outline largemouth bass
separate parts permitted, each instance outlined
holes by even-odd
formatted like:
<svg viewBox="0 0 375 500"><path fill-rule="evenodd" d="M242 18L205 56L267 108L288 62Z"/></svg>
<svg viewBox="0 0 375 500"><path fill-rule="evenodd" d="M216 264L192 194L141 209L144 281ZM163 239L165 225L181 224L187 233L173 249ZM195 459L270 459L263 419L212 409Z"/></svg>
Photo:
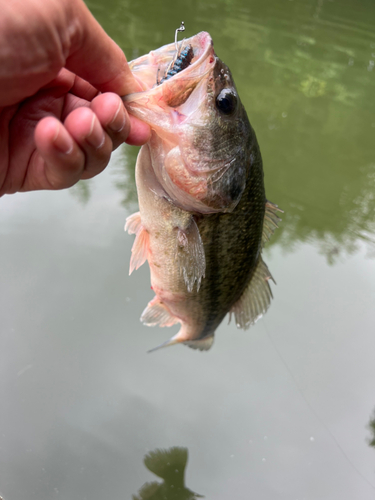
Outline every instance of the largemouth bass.
<svg viewBox="0 0 375 500"><path fill-rule="evenodd" d="M266 200L263 178L262 160L257 140L238 95L230 70L215 54L209 33L202 32L180 43L177 53L175 44L168 45L130 62L131 70L143 87L144 91L124 97L127 111L149 124L152 130L151 140L141 148L136 165L136 179L140 211L128 217L125 228L131 234L136 234L130 266L130 273L148 260L155 297L148 305L140 319L147 326L169 326L181 322L181 330L161 346L181 343L204 351L211 347L216 329L228 312L233 313L238 327L246 329L264 314L269 307L272 294L268 281L272 277L261 256L262 248L278 224L277 206Z"/></svg>

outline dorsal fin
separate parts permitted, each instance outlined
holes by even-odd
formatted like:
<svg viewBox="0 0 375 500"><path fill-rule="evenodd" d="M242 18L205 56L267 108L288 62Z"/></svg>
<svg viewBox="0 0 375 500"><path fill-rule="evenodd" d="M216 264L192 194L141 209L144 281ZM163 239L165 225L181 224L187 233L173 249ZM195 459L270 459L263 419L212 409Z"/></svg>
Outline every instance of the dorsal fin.
<svg viewBox="0 0 375 500"><path fill-rule="evenodd" d="M280 212L283 213L283 211L276 205L268 201L267 201L265 205L265 212L263 225L262 242L262 247L267 243L274 232L277 227L278 229L278 224L281 220L276 213Z"/></svg>
<svg viewBox="0 0 375 500"><path fill-rule="evenodd" d="M247 329L259 319L262 317L269 307L272 296L272 292L268 280L273 278L267 266L260 257L253 275L247 287L240 298L230 310L230 315L233 313L235 317L236 324L238 328Z"/></svg>

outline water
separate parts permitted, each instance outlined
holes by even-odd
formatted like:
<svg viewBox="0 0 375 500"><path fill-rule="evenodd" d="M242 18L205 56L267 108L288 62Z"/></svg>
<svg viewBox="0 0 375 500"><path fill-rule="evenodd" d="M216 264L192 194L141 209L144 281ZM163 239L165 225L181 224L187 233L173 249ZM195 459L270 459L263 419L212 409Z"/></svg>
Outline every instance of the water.
<svg viewBox="0 0 375 500"><path fill-rule="evenodd" d="M185 477L186 488L215 500L260 498L264 500L369 500L375 498L375 477L374 420L375 340L375 108L375 5L373 0L317 1L309 0L188 2L89 1L90 8L131 59L173 40L174 31L184 19L188 36L205 29L211 33L218 56L229 64L263 152L267 197L284 208L283 222L268 246L264 257L277 281L272 308L258 324L245 333L223 321L211 351L203 354L179 345L149 355L145 352L171 336L171 330L142 327L138 317L152 295L146 265L129 277L128 270L132 238L123 233L124 218L137 209L134 176L136 148L124 147L115 153L108 169L101 176L61 193L42 192L3 197L0 202L1 301L0 386L2 401L0 416L0 493L5 500L64 499L68 500L131 499L145 482L158 480L143 464L144 455L157 448L186 447L190 455ZM182 492L164 498L184 499Z"/></svg>

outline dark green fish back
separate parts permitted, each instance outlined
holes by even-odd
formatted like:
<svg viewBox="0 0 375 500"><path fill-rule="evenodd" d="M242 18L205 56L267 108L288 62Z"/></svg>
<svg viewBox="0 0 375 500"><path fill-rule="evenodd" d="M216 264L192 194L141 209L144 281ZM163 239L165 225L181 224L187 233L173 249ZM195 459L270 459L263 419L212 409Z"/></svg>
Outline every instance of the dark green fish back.
<svg viewBox="0 0 375 500"><path fill-rule="evenodd" d="M197 222L204 245L206 258L206 273L199 292L199 303L203 303L207 316L206 325L200 339L213 333L229 310L240 298L249 284L253 275L260 257L262 242L262 235L266 201L263 177L262 159L254 131L252 129L248 143L245 147L249 151L248 158L246 187L239 203L233 212L222 214L215 214L197 218Z"/></svg>

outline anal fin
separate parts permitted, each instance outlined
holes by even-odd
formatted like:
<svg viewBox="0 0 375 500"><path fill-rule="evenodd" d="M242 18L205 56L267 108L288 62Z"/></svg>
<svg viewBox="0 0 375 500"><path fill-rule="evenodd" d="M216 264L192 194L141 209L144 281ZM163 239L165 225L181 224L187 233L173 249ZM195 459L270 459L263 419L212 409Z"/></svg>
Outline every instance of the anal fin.
<svg viewBox="0 0 375 500"><path fill-rule="evenodd" d="M176 257L177 263L184 278L185 283L190 293L193 289L195 281L197 284L197 291L199 291L202 278L204 278L206 265L204 249L203 243L198 228L193 216L189 225L186 229L178 229L176 249Z"/></svg>
<svg viewBox="0 0 375 500"><path fill-rule="evenodd" d="M267 266L260 256L260 258L250 282L240 298L233 306L230 311L230 314L234 314L237 327L244 329L247 329L263 316L263 315L269 308L272 296L272 292L268 281L273 278Z"/></svg>
<svg viewBox="0 0 375 500"><path fill-rule="evenodd" d="M171 326L180 321L179 319L172 315L166 306L156 297L148 304L141 317L141 322L147 326L155 326L157 325L161 327Z"/></svg>
<svg viewBox="0 0 375 500"><path fill-rule="evenodd" d="M147 259L149 246L149 235L142 225L141 220L140 212L136 212L130 216L126 219L125 230L130 234L137 234L131 250L132 254L130 262L129 276L133 271L134 269L138 269Z"/></svg>

